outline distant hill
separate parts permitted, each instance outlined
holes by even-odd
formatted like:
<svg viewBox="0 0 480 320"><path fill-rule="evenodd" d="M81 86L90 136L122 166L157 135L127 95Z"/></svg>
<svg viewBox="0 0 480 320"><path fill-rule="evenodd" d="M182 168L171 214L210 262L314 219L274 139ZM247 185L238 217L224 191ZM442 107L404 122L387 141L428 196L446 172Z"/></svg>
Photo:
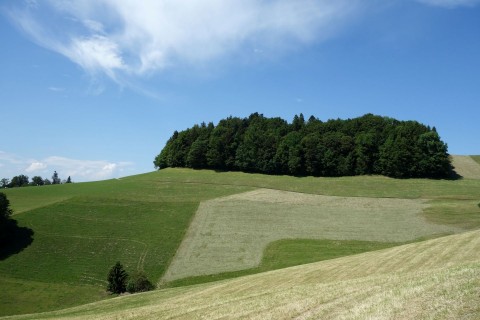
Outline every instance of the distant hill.
<svg viewBox="0 0 480 320"><path fill-rule="evenodd" d="M180 132L175 131L154 161L155 166L161 169L169 167L187 167L199 169L234 170L271 174L285 174L299 176L345 176L378 174L398 178L448 178L452 176L452 169L446 146L435 129L415 121L400 121L390 118L368 114L358 118L323 122L312 116L306 122L302 114L296 115L291 124L280 118L268 118L256 112L247 118L230 117L222 120L215 127L213 123L197 125Z"/></svg>

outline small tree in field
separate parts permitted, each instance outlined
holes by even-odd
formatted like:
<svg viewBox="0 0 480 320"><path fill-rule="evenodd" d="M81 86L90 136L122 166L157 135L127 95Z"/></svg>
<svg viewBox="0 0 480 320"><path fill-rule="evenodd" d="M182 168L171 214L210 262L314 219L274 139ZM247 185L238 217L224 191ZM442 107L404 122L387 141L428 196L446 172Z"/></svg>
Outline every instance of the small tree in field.
<svg viewBox="0 0 480 320"><path fill-rule="evenodd" d="M57 172L55 170L54 173L52 176L52 184L59 184L61 183L61 179L59 177Z"/></svg>
<svg viewBox="0 0 480 320"><path fill-rule="evenodd" d="M117 262L110 270L107 279L108 283L107 290L113 293L117 294L124 293L126 290L126 286L128 275L127 273L120 262Z"/></svg>

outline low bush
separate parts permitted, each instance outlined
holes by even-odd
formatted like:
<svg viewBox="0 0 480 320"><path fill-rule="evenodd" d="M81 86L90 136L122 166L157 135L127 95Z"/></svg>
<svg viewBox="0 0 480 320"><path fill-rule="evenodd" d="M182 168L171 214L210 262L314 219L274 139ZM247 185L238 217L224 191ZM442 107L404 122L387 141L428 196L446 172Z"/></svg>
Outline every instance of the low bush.
<svg viewBox="0 0 480 320"><path fill-rule="evenodd" d="M129 293L142 292L153 290L155 287L148 279L144 272L139 271L135 273L130 277L126 288Z"/></svg>

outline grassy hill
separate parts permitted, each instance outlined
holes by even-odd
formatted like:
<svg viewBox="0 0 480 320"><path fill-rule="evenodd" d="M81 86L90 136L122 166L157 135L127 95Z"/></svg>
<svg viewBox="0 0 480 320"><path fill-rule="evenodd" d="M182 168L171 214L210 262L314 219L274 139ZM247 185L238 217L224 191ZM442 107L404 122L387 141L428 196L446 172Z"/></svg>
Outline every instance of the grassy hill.
<svg viewBox="0 0 480 320"><path fill-rule="evenodd" d="M258 272L345 255L398 245L404 242L446 233L458 233L480 227L480 180L466 179L453 181L441 180L399 180L376 176L333 178L292 177L182 169L168 169L162 171L115 180L67 185L23 188L5 190L21 226L30 228L33 232L33 242L18 252L0 252L0 284L2 291L0 302L0 315L15 314L53 310L109 298L104 289L107 270L119 259L130 272L142 268L154 282L171 280L166 275L177 251L188 234L203 207L214 203L212 214L217 215L224 208L231 213L242 207L249 209L242 214L253 214L249 222L262 221L282 232L263 240L257 234L247 234L247 238L259 244L261 261L257 257L254 263L239 268L216 270L220 275L204 276L210 272L183 274L189 278L161 284L168 287L203 282ZM304 211L290 204L274 202L266 212L264 202L285 191L314 200L307 206L315 217L315 207L325 207L325 199L333 203L322 217L326 219L339 211L338 220L352 219L349 211L356 212L360 200L380 211L378 203L396 203L397 208L407 204L415 206L413 210L398 211L399 218L416 219L427 226L426 232L414 233L407 237L385 237L385 230L396 225L399 220L382 219L382 225L373 230L374 239L362 237L361 229L351 229L346 237L340 230L314 236L297 225L298 233L286 235L285 221L267 212L288 215L289 211L297 215ZM248 195L259 191L268 193L266 199L249 199ZM200 233L208 237L208 233L217 230L207 223ZM191 289L179 288L168 292L186 292ZM238 223L248 226L241 218ZM387 205L382 211L390 212ZM367 228L368 220L362 225ZM323 200L318 202L318 194Z"/></svg>
<svg viewBox="0 0 480 320"><path fill-rule="evenodd" d="M205 319L233 318L264 319L294 318L309 319L382 319L386 318L405 319L476 319L480 314L478 299L480 292L480 231L465 233L373 252L367 253L218 282L187 287L160 290L143 294L122 297L56 312L15 317L11 319L110 319L198 319L200 314Z"/></svg>

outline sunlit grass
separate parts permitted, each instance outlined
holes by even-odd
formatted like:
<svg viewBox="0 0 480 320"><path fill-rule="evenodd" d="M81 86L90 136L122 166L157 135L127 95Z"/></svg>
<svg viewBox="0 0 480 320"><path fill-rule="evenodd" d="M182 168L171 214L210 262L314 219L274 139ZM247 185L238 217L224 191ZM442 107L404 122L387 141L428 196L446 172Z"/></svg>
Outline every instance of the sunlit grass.
<svg viewBox="0 0 480 320"><path fill-rule="evenodd" d="M426 319L476 319L480 314L478 299L480 291L480 230L417 243L289 268L207 284L162 290L139 295L127 296L56 312L15 317L13 319L115 319L217 319L221 318L238 319L276 319L295 318L318 319Z"/></svg>
<svg viewBox="0 0 480 320"><path fill-rule="evenodd" d="M163 279L169 281L187 277L234 271L256 267L260 263L264 249L273 241L298 238L311 239L352 240L384 242L404 242L427 236L447 234L462 231L454 226L431 224L420 215L427 206L422 200L405 199L322 196L264 189L259 189L254 191L202 202L176 255Z"/></svg>
<svg viewBox="0 0 480 320"><path fill-rule="evenodd" d="M471 179L455 180L398 180L378 176L327 178L272 176L234 172L216 172L207 170L167 169L161 171L114 180L53 186L18 188L2 190L8 196L20 225L33 229L33 243L22 251L0 261L0 278L2 289L2 298L0 302L0 314L33 312L61 308L104 298L104 280L109 267L117 260L121 260L130 271L142 267L153 282L161 278L173 257L201 202L261 188L334 196L412 199L431 205L431 211L424 212L429 222L440 223L449 228L473 229L478 227L477 205L480 201L480 181ZM264 270L282 267L288 259L285 255L275 260L285 249L280 248L272 257L267 250L261 266ZM300 259L293 263L304 263L312 261ZM223 276L239 276L232 272ZM312 259L322 259L312 253ZM309 256L307 245L304 258ZM72 299L78 290L78 299Z"/></svg>

